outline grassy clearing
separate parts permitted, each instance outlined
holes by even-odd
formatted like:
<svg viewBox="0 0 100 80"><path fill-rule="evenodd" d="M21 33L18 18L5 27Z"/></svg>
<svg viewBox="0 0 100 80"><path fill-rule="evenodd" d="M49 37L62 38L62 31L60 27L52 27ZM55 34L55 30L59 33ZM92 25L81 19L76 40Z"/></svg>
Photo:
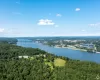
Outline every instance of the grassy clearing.
<svg viewBox="0 0 100 80"><path fill-rule="evenodd" d="M66 61L62 59L58 58L54 60L54 64L55 66L59 66L60 67L65 66Z"/></svg>

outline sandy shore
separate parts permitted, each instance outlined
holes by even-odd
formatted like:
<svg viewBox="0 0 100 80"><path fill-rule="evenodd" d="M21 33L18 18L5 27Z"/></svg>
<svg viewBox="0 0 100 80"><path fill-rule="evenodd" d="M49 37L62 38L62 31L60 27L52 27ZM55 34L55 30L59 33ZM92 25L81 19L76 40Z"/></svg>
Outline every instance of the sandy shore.
<svg viewBox="0 0 100 80"><path fill-rule="evenodd" d="M98 54L100 54L100 52L95 52Z"/></svg>
<svg viewBox="0 0 100 80"><path fill-rule="evenodd" d="M80 49L73 46L63 47L54 46L54 48L65 48L75 50L86 51L88 50L82 49Z"/></svg>

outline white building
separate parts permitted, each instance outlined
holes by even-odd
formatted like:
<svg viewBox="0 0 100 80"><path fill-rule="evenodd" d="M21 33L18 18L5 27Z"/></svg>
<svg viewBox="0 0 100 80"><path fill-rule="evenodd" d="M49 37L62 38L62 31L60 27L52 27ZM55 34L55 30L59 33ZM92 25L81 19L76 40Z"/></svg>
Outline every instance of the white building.
<svg viewBox="0 0 100 80"><path fill-rule="evenodd" d="M18 58L22 58L24 56L18 56Z"/></svg>
<svg viewBox="0 0 100 80"><path fill-rule="evenodd" d="M46 55L42 55L45 57L46 57Z"/></svg>
<svg viewBox="0 0 100 80"><path fill-rule="evenodd" d="M29 58L29 56L23 56L23 58Z"/></svg>
<svg viewBox="0 0 100 80"><path fill-rule="evenodd" d="M26 59L30 57L28 56L18 56L18 58L26 58Z"/></svg>

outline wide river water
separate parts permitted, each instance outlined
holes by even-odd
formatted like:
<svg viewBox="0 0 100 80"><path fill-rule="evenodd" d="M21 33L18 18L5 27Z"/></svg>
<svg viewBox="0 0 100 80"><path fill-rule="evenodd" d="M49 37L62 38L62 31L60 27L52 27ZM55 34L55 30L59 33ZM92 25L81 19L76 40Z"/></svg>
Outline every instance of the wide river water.
<svg viewBox="0 0 100 80"><path fill-rule="evenodd" d="M69 49L63 48L57 48L51 47L37 43L35 43L31 41L30 41L27 39L18 39L17 45L19 46L26 47L38 48L46 51L50 53L51 53L55 54L59 56L63 56L73 59L81 60L84 61L82 60L86 61L90 61L98 63L100 63L100 54L95 53L81 52L83 51Z"/></svg>

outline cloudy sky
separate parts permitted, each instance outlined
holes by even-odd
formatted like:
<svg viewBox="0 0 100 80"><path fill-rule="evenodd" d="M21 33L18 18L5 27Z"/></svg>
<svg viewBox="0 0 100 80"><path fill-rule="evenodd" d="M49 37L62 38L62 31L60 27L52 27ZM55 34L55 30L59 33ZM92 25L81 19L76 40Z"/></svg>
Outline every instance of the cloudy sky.
<svg viewBox="0 0 100 80"><path fill-rule="evenodd" d="M25 36L63 36L100 36L100 0L0 0L0 37L8 37Z"/></svg>

